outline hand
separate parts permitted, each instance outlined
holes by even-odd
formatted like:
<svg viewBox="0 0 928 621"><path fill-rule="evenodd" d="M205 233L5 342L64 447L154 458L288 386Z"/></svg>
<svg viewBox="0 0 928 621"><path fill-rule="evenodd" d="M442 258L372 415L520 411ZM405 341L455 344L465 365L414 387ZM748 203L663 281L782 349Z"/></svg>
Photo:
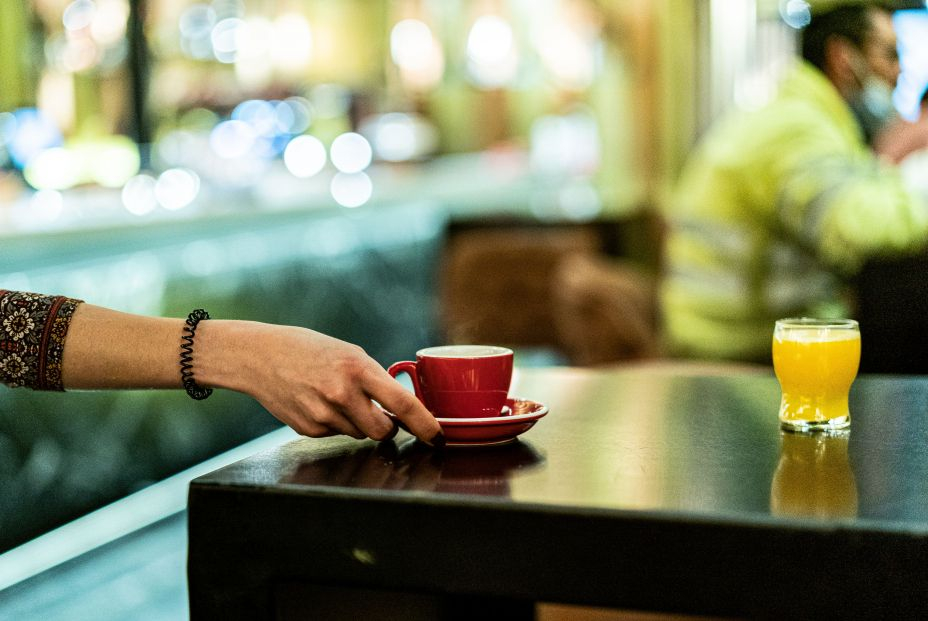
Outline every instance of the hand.
<svg viewBox="0 0 928 621"><path fill-rule="evenodd" d="M224 348L218 359L224 367L235 369L232 373L222 373L217 385L222 384L253 396L274 416L301 434L313 437L343 434L358 438L386 439L396 434L396 425L383 411L380 406L396 415L415 436L431 445L443 445L444 439L439 424L413 394L406 390L359 347L305 328L248 322L211 322L202 322L197 338L204 347L204 358L219 353L206 350L217 346ZM219 331L227 331L230 335L228 341ZM233 357L230 365L227 356Z"/></svg>
<svg viewBox="0 0 928 621"><path fill-rule="evenodd" d="M921 117L914 123L901 119L897 119L878 135L874 141L874 150L880 158L896 165L914 152L928 148L928 113L922 113Z"/></svg>

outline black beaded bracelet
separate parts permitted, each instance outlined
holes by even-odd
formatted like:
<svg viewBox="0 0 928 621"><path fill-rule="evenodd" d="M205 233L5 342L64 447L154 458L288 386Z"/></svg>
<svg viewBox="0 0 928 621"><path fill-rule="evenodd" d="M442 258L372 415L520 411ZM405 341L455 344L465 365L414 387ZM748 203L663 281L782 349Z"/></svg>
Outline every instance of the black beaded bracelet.
<svg viewBox="0 0 928 621"><path fill-rule="evenodd" d="M210 318L208 312L202 309L196 309L189 314L183 329L185 333L182 337L180 360L182 384L189 396L197 401L209 397L214 389L199 386L194 379L192 368L193 356L193 346L196 329L199 322Z"/></svg>

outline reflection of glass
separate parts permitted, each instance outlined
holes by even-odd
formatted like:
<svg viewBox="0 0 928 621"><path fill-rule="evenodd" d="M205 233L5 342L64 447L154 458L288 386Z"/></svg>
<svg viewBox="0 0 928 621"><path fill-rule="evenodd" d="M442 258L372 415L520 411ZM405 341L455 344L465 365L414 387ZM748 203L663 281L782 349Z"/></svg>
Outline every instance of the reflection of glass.
<svg viewBox="0 0 928 621"><path fill-rule="evenodd" d="M505 496L510 495L509 480L515 470L524 471L543 462L543 457L529 444L519 441L507 446L488 449L451 450L438 452L414 440L398 443L390 442L362 446L358 450L329 457L301 462L292 474L281 482L309 485L346 485L365 488L428 491Z"/></svg>
<svg viewBox="0 0 928 621"><path fill-rule="evenodd" d="M809 434L781 433L781 448L779 462L772 481L770 506L773 514L790 516L828 518L857 516L858 498L855 479L848 458L848 448L849 432L835 434Z"/></svg>
<svg viewBox="0 0 928 621"><path fill-rule="evenodd" d="M848 401L849 390L858 370L861 344L858 323L853 320L825 320L802 318L798 319L783 319L776 322L772 343L773 365L782 390L782 397L779 415L781 426L786 429L801 431L832 430L847 428L850 424Z"/></svg>

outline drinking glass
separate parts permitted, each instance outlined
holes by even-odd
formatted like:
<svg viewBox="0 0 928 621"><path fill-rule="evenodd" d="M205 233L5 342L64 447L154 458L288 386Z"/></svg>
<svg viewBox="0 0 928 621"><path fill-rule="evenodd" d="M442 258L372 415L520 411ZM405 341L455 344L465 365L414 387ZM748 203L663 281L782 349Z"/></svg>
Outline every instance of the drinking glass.
<svg viewBox="0 0 928 621"><path fill-rule="evenodd" d="M781 428L792 431L824 431L844 429L850 427L850 414L848 404L849 391L858 371L861 345L858 321L847 319L830 320L807 318L791 318L776 321L773 337L772 349L774 370L781 386L782 395L779 416Z"/></svg>

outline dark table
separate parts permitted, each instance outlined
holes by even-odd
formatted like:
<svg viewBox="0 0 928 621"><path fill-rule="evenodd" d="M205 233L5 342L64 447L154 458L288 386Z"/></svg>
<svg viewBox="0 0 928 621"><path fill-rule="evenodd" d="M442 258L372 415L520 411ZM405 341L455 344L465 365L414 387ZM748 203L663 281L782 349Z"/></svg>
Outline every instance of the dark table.
<svg viewBox="0 0 928 621"><path fill-rule="evenodd" d="M388 443L339 439L295 441L195 480L190 488L188 573L192 619L435 619L532 618L534 601L756 618L924 618L928 611L928 378L905 376L861 376L852 388L852 430L840 437L780 433L777 423L778 385L769 370L653 365L599 370L539 369L517 371L512 393L547 403L551 412L515 444L491 449L456 449L437 454L405 434Z"/></svg>

